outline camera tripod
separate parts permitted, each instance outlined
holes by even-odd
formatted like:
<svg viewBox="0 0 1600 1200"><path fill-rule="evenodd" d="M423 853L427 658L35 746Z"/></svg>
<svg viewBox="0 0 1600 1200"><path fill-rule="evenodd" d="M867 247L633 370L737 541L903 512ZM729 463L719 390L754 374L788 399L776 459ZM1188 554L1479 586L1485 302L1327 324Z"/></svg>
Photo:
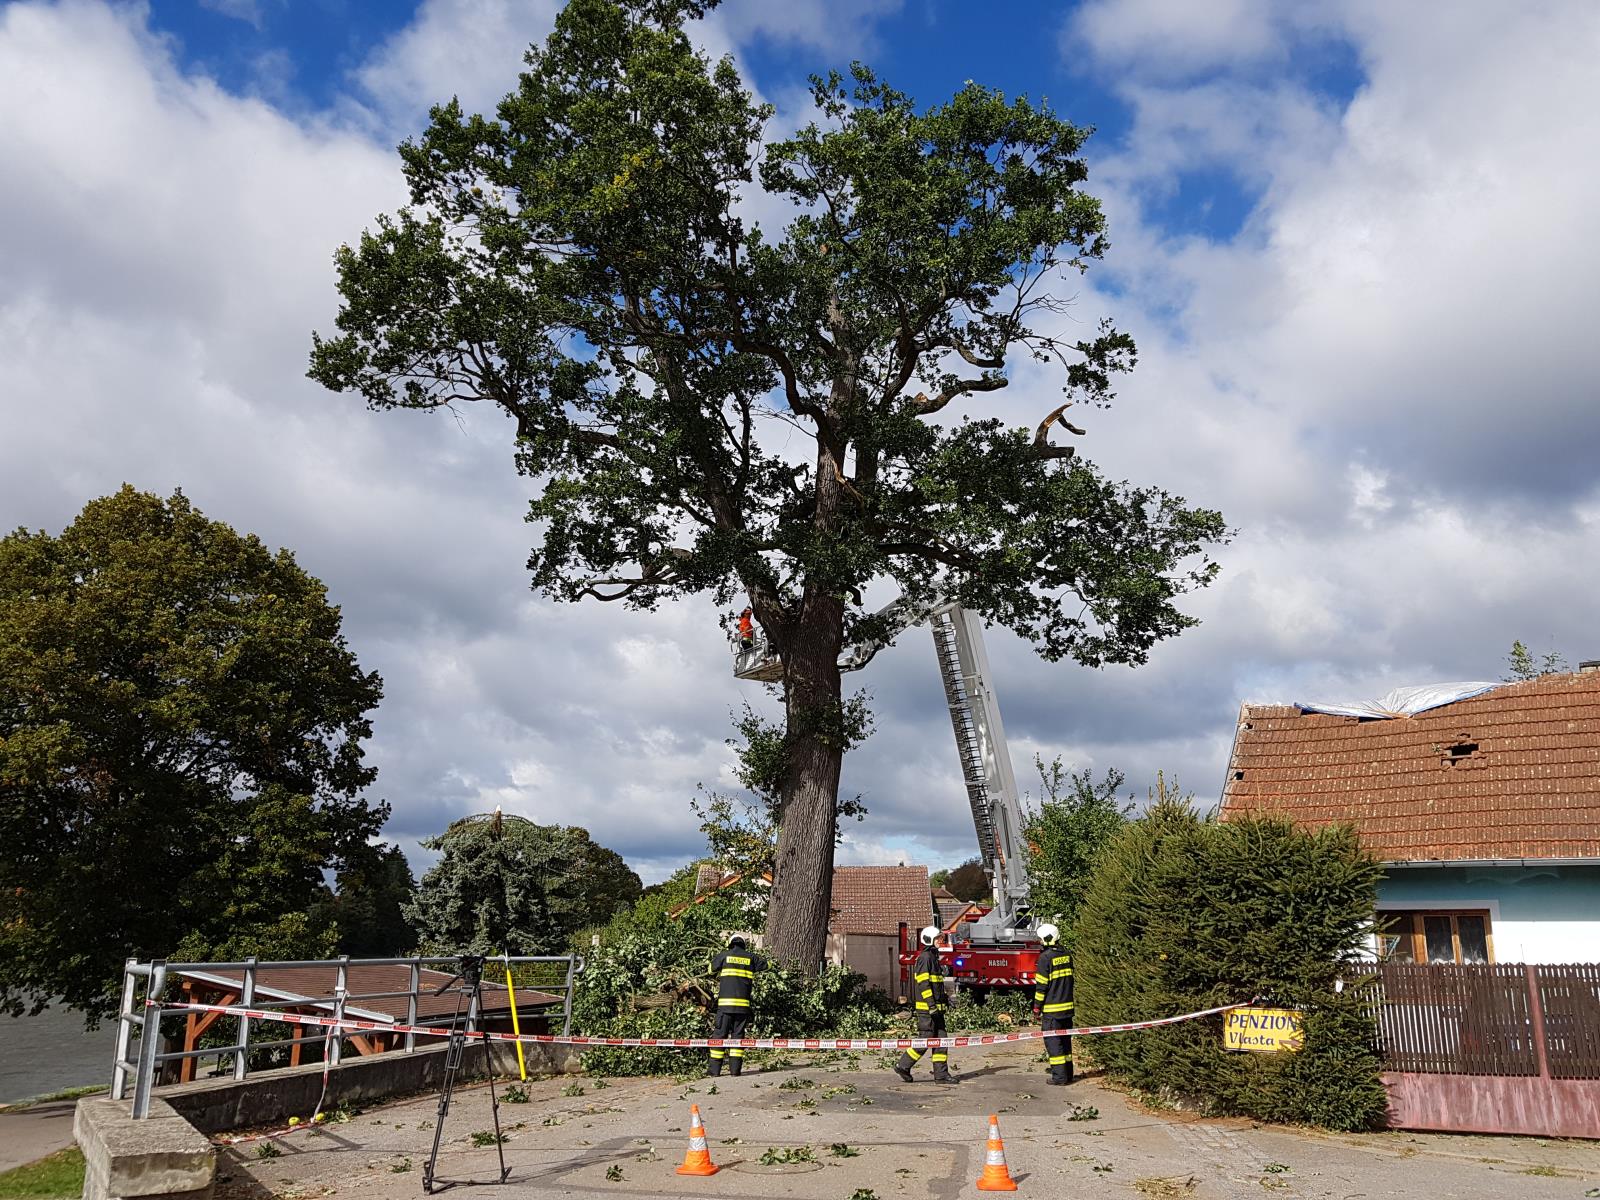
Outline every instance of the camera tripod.
<svg viewBox="0 0 1600 1200"><path fill-rule="evenodd" d="M444 1072L431 1149L422 1176L424 1192L430 1195L454 1186L482 1181L436 1179L435 1172L445 1123L448 1116L456 1078L461 1067L469 1034L462 1027L462 1009L465 1004L468 1018L482 1017L482 974L485 958L481 955L463 955L458 958L456 974L433 993L438 996L453 989L457 996L457 1005L446 1049ZM498 1118L498 1099L495 1091L491 1041L486 1030L480 1030L484 1047L485 1069L489 1083L495 1142L499 1163L499 1177L492 1182L505 1183L510 1171L505 1163L502 1136Z"/></svg>

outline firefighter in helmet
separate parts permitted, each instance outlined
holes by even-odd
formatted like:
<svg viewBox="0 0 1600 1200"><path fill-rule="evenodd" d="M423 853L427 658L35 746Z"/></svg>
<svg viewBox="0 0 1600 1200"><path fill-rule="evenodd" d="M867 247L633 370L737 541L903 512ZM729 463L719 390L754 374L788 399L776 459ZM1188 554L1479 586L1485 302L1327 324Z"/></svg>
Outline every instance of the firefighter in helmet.
<svg viewBox="0 0 1600 1200"><path fill-rule="evenodd" d="M710 970L718 985L717 1016L712 1037L720 1039L741 1039L747 1036L753 1014L753 993L755 974L766 966L765 961L748 948L744 937L735 935L729 939L728 948L713 960ZM742 1046L709 1049L708 1075L721 1075L725 1057L731 1076L739 1076L742 1070L745 1052Z"/></svg>
<svg viewBox="0 0 1600 1200"><path fill-rule="evenodd" d="M1044 945L1038 956L1035 971L1034 1016L1041 1020L1049 1066L1049 1084L1066 1085L1072 1083L1074 1075L1071 1037L1051 1037L1049 1031L1073 1028L1074 1018L1074 988L1071 955L1058 945L1059 930L1053 923L1039 925L1038 934Z"/></svg>
<svg viewBox="0 0 1600 1200"><path fill-rule="evenodd" d="M920 931L919 938L922 949L912 965L912 991L918 1036L943 1038L946 1034L945 1006L946 1001L944 968L936 944L939 932L937 927L930 925ZM934 1083L956 1083L948 1068L948 1046L931 1048ZM922 1057L925 1051L915 1048L904 1051L894 1070L899 1077L907 1082L913 1081L912 1068Z"/></svg>

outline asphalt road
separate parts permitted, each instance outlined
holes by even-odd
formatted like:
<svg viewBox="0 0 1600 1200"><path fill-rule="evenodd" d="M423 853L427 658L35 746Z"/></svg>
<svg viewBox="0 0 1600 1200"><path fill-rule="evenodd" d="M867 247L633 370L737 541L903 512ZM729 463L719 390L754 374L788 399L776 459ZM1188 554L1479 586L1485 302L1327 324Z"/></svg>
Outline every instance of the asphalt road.
<svg viewBox="0 0 1600 1200"><path fill-rule="evenodd" d="M857 1067L834 1063L711 1081L553 1079L528 1084L529 1101L500 1108L510 1181L495 1188L495 1150L472 1146L472 1134L490 1129L489 1093L480 1085L459 1093L447 1123L439 1177L463 1181L462 1197L649 1196L743 1200L870 1200L977 1195L989 1113L999 1114L1010 1169L1022 1195L1192 1197L1196 1200L1261 1200L1263 1194L1293 1198L1464 1197L1575 1200L1600 1184L1600 1144L1521 1139L1404 1134L1334 1136L1138 1108L1093 1078L1066 1089L1046 1087L1041 1069L1024 1050L1002 1049L957 1062L965 1081L952 1088L902 1083L865 1054ZM323 1195L398 1200L422 1196L421 1173L437 1114L431 1097L357 1114L347 1122L229 1147L220 1166L219 1200L305 1200ZM691 1101L701 1108L718 1174L705 1178L680 1177Z"/></svg>

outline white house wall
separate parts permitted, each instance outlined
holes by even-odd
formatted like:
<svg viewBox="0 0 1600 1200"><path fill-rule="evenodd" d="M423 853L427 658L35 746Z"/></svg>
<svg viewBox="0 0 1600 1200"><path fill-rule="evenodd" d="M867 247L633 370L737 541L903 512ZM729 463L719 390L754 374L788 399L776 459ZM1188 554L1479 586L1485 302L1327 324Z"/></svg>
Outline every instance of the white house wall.
<svg viewBox="0 0 1600 1200"><path fill-rule="evenodd" d="M1379 889L1379 910L1477 909L1489 911L1495 962L1544 964L1600 962L1600 864L1589 866L1513 867L1452 866L1448 867L1392 866Z"/></svg>

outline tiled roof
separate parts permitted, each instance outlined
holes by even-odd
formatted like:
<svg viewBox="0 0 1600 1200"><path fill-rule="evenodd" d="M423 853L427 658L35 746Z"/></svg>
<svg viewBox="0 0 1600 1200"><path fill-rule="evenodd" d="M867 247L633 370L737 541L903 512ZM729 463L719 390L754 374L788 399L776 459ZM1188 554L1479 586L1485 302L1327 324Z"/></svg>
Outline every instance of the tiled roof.
<svg viewBox="0 0 1600 1200"><path fill-rule="evenodd" d="M970 920L989 911L985 906L965 901L936 899L936 907L938 915L938 923L941 929L949 931L963 921Z"/></svg>
<svg viewBox="0 0 1600 1200"><path fill-rule="evenodd" d="M841 866L834 869L829 931L833 933L896 934L901 921L915 929L919 929L934 919L928 868L924 866Z"/></svg>
<svg viewBox="0 0 1600 1200"><path fill-rule="evenodd" d="M305 1002L291 1007L332 1011L337 968L332 966L257 968L255 994L260 1000ZM347 992L352 998L410 990L410 967L405 965L357 964L347 968ZM453 979L449 973L424 968L421 972L417 1014L420 1021L454 1015L458 997L453 993L433 994ZM346 1014L365 1020L404 1022L409 1011L406 996L346 1000ZM482 987L484 1014L509 1012L510 1005L506 986L492 981L493 961L485 969ZM241 989L243 973L235 969L181 971L181 976L234 991ZM562 1003L560 997L529 989L517 991L518 1009Z"/></svg>
<svg viewBox="0 0 1600 1200"><path fill-rule="evenodd" d="M1246 812L1278 812L1310 827L1343 821L1355 823L1364 845L1384 861L1474 860L1536 858L1600 858L1600 670L1513 684L1407 718L1371 720L1307 713L1293 707L1246 705L1242 708L1222 803L1223 817Z"/></svg>

